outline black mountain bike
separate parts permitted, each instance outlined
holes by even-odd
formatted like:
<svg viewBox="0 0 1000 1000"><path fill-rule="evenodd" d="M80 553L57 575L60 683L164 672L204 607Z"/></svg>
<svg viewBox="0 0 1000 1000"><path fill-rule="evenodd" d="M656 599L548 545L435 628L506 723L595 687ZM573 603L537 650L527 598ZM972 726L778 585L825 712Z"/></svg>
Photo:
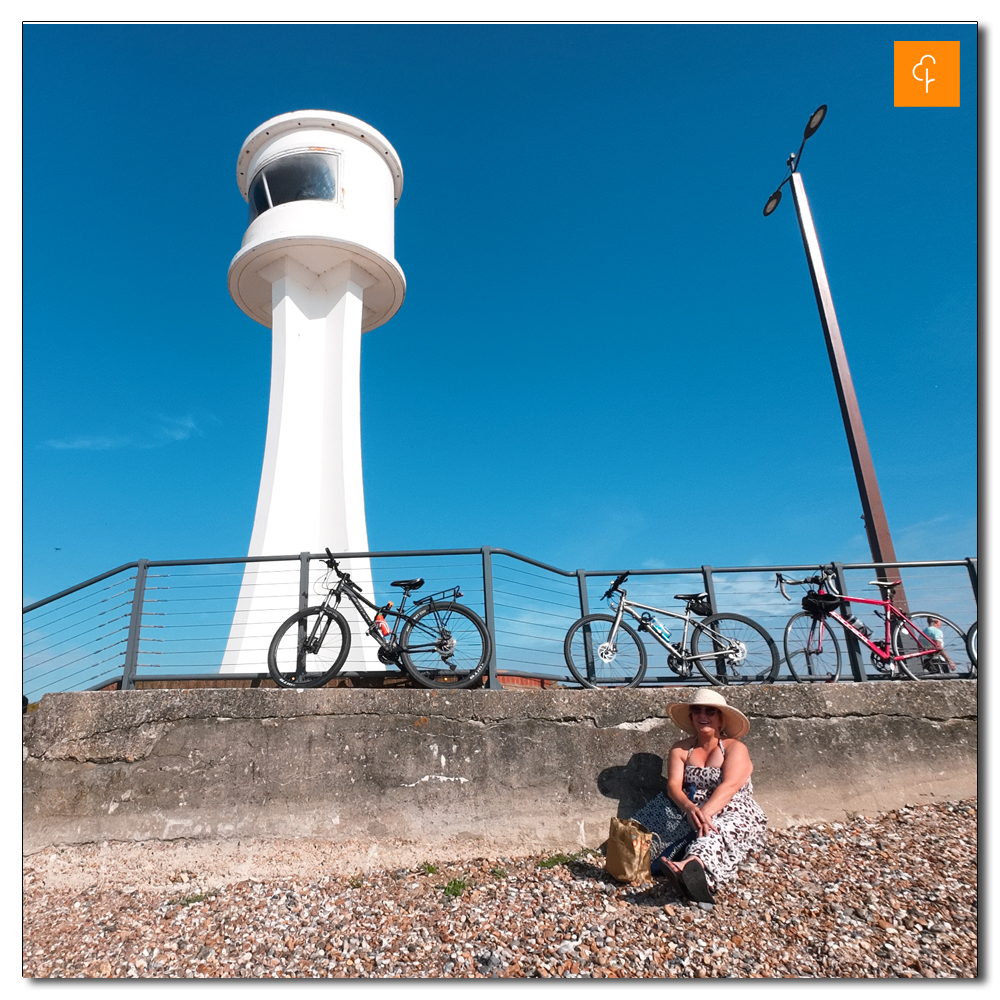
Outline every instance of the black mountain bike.
<svg viewBox="0 0 1000 1000"><path fill-rule="evenodd" d="M351 646L351 633L347 620L337 607L345 596L366 624L368 635L378 643L378 658L383 664L399 666L422 687L441 689L474 687L488 669L492 648L487 626L474 611L456 602L462 594L458 586L414 601L410 614L404 610L410 593L423 587L424 579L394 580L390 586L402 588L403 596L398 610L391 601L380 607L363 597L361 589L340 567L327 547L327 572L319 583L328 591L322 605L306 608L289 617L277 630L268 649L268 669L275 683L282 688L319 688L335 677L345 663ZM386 621L387 617L395 618L391 629Z"/></svg>

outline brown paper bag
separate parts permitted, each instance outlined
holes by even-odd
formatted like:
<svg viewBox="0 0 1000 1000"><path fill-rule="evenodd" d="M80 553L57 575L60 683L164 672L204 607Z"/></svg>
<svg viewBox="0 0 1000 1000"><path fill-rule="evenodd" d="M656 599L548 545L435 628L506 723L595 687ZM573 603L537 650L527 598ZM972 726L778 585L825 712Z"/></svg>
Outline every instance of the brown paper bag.
<svg viewBox="0 0 1000 1000"><path fill-rule="evenodd" d="M612 817L606 851L606 871L619 881L631 883L650 880L650 854L652 833L635 819L622 820Z"/></svg>

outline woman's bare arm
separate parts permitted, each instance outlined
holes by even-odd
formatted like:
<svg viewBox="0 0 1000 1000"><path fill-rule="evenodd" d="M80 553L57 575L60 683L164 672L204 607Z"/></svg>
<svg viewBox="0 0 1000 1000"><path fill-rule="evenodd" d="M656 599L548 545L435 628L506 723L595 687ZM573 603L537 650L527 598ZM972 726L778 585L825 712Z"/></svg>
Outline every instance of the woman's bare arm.
<svg viewBox="0 0 1000 1000"><path fill-rule="evenodd" d="M688 741L681 740L672 745L668 757L668 793L670 797L679 808L684 809L690 802L683 788L683 782L687 755L689 747L683 745Z"/></svg>

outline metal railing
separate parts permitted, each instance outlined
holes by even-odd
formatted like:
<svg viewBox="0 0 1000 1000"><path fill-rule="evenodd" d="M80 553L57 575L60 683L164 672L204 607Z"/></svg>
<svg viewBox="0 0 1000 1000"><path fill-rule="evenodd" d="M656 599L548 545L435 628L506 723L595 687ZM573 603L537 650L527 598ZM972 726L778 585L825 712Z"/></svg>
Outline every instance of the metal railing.
<svg viewBox="0 0 1000 1000"><path fill-rule="evenodd" d="M214 678L267 678L266 651L278 625L303 604L299 586L300 564L323 558L322 553L279 556L160 561L139 559L23 608L23 692L32 702L48 691L96 690L114 685L128 690L143 682ZM487 686L498 687L497 673L544 679L575 686L563 659L563 639L573 621L598 607L608 581L623 570L564 570L500 547L337 554L338 559L369 558L376 601L393 599L392 579L417 576L425 578L424 593L460 585L463 602L483 616L494 642ZM757 567L711 567L631 570L628 593L640 602L683 612L684 604L673 597L676 592L707 591L713 610L740 613L757 621L770 632L780 651L785 621L800 608L784 600L775 588L775 572L805 575L818 567L813 564ZM892 563L901 571L911 609L939 612L966 630L978 616L978 571L976 559ZM269 573L274 594L264 616L241 640L259 669L250 673L220 673L246 568L249 563L261 563L257 579ZM865 595L875 563L835 564L848 594ZM667 668L662 648L648 641L649 665L644 684L680 683ZM855 640L847 642L852 676L858 681L870 679ZM372 641L356 631L351 646ZM792 680L784 662L778 681ZM866 608L856 604L854 613L866 621Z"/></svg>

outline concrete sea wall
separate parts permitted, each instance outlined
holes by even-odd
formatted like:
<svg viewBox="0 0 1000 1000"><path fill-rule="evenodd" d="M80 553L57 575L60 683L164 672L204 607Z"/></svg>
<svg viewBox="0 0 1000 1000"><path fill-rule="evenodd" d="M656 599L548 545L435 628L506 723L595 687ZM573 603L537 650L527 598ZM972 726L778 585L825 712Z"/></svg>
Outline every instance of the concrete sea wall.
<svg viewBox="0 0 1000 1000"><path fill-rule="evenodd" d="M664 714L667 703L691 698L690 687L603 692L573 690L436 692L419 690L328 689L313 691L221 688L49 694L23 722L23 843L26 854L52 844L185 838L287 837L398 839L429 844L462 838L481 839L506 853L602 843L612 815L624 816L665 786L665 761L671 743L681 735ZM869 814L903 805L977 795L977 681L755 686L728 693L728 700L751 718L752 730L745 740L754 763L755 794L774 826L840 819L849 811Z"/></svg>

